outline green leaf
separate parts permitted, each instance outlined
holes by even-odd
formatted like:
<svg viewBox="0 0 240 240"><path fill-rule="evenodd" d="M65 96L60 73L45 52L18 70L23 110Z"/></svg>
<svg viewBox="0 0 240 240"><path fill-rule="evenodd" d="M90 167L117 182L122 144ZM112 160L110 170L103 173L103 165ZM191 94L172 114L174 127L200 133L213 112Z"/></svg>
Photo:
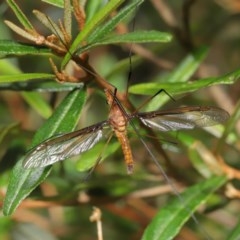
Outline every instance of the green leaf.
<svg viewBox="0 0 240 240"><path fill-rule="evenodd" d="M60 83L55 81L55 74L37 73L20 73L19 69L18 69L12 64L6 60L0 60L0 65L1 73L6 75L0 75L0 90L26 91L52 92L71 91L75 89L79 89L83 87L83 83ZM40 96L37 93L36 96Z"/></svg>
<svg viewBox="0 0 240 240"><path fill-rule="evenodd" d="M85 26L75 39L72 45L69 50L69 51L65 56L65 57L62 62L62 68L66 65L71 58L71 54L75 52L79 47L87 38L91 32L93 32L95 28L99 25L108 17L110 13L114 11L118 6L124 2L124 0L111 0L101 9L97 12L97 13Z"/></svg>
<svg viewBox="0 0 240 240"><path fill-rule="evenodd" d="M236 81L237 81L240 76L240 70L236 71L225 75L226 76L208 78L196 80L197 81L187 82L165 82L167 83L161 82L150 83L138 84L134 85L129 88L129 92L136 94L151 95L155 94L157 90L162 89L163 89L167 92L172 95L176 95L181 94L193 92L199 90L203 88L221 84L232 84Z"/></svg>
<svg viewBox="0 0 240 240"><path fill-rule="evenodd" d="M31 148L39 144L43 141L52 136L59 133L68 132L72 131L75 127L78 121L80 113L84 103L85 99L85 92L83 91L75 90L68 94L45 124L37 131L32 142ZM9 183L5 199L4 200L3 211L5 215L9 215L13 213L13 212L25 197L29 195L33 189L37 187L47 176L50 172L51 166L45 168L29 169L25 169L22 167L23 157L17 163L14 167L10 177Z"/></svg>
<svg viewBox="0 0 240 240"><path fill-rule="evenodd" d="M37 80L38 79L54 79L55 77L55 75L54 74L38 73L22 73L18 74L6 75L1 75L0 78L0 83L9 83L16 82L25 81L33 79Z"/></svg>
<svg viewBox="0 0 240 240"><path fill-rule="evenodd" d="M136 11L137 6L138 6L144 1L142 0L134 0L136 1L131 1L133 2L129 4L118 12L117 14L110 19L102 26L101 25L94 30L94 31L89 37L87 41L89 43L95 42L99 40L103 37L107 35L109 33L121 22L132 13L134 12L132 11ZM94 2L96 2L95 0Z"/></svg>
<svg viewBox="0 0 240 240"><path fill-rule="evenodd" d="M101 162L105 159L110 155L116 152L116 151L119 147L120 146L118 141L114 141L116 142L110 143L106 146L106 143L107 142L103 142L99 143L92 148L91 151L87 151L82 153L80 159L77 164L77 167L78 171L84 171L88 170L93 167L94 167L97 162L98 158L100 155L101 153ZM104 152L102 152L103 150L103 148L104 150ZM105 150L104 148L107 147L106 148Z"/></svg>
<svg viewBox="0 0 240 240"><path fill-rule="evenodd" d="M25 91L52 92L60 92L64 91L67 92L71 91L75 89L79 89L83 87L83 83L61 83L61 84L55 81L51 80L30 80L32 81L22 82L18 82L0 83L0 90L4 90L21 91Z"/></svg>
<svg viewBox="0 0 240 240"><path fill-rule="evenodd" d="M46 119L50 117L52 113L52 110L48 104L43 99L41 95L37 93L33 92L28 93L24 92L21 93L23 94L21 94L25 101L34 109L36 110L39 115Z"/></svg>
<svg viewBox="0 0 240 240"><path fill-rule="evenodd" d="M19 74L21 71L16 67L17 66L13 64L13 62L8 59L0 59L0 73L1 75L6 74L6 75Z"/></svg>
<svg viewBox="0 0 240 240"><path fill-rule="evenodd" d="M13 90L17 91L21 90L25 90L26 87L31 87L28 82L24 80L35 78L39 78L41 79L50 77L52 78L55 76L51 74L38 73L22 74L18 68L17 68L7 60L1 60L0 63L0 69L2 69L3 73L9 75L4 75L0 76L0 89L5 90ZM21 92L21 95L30 106L43 117L46 118L51 114L51 109L48 104L39 93L31 93ZM14 82L17 80L22 80L25 82ZM31 90L33 89L28 89Z"/></svg>
<svg viewBox="0 0 240 240"><path fill-rule="evenodd" d="M207 201L208 197L215 191L221 187L227 180L227 178L223 176L216 176L218 177L213 177L192 187L188 188L185 192L181 194L181 199L175 199L171 202L165 207L160 210L146 229L142 238L142 240L169 240L174 238L179 232L186 221L191 218L193 212L202 204Z"/></svg>
<svg viewBox="0 0 240 240"><path fill-rule="evenodd" d="M30 22L28 20L26 16L21 10L17 4L16 5L15 1L11 0L6 0L7 3L13 11L18 19L22 25L26 30L34 30L34 28Z"/></svg>
<svg viewBox="0 0 240 240"><path fill-rule="evenodd" d="M0 55L8 56L9 55L24 55L28 54L35 55L47 55L51 54L51 50L49 48L27 44L19 43L14 41L8 40L0 40Z"/></svg>
<svg viewBox="0 0 240 240"><path fill-rule="evenodd" d="M208 53L208 48L206 47L200 47L192 53L187 56L186 57L174 70L164 81L169 82L185 82L189 80L190 78L196 71L200 65L206 57Z"/></svg>
<svg viewBox="0 0 240 240"><path fill-rule="evenodd" d="M48 120L37 132L34 137L32 147L36 146L37 145L47 138L60 133L67 132L74 130L75 127L79 119L79 117L80 113L85 101L85 91L77 89L68 94L66 97L53 113L53 114Z"/></svg>
<svg viewBox="0 0 240 240"><path fill-rule="evenodd" d="M42 0L40 1L45 2L52 5L57 7L62 8L64 7L64 0Z"/></svg>
<svg viewBox="0 0 240 240"><path fill-rule="evenodd" d="M136 31L124 34L118 35L116 35L103 39L100 40L102 41L95 43L101 45L101 42L103 42L103 44L130 43L141 43L164 42L164 43L167 42L171 41L172 37L172 35L168 33L152 30L150 31Z"/></svg>
<svg viewBox="0 0 240 240"><path fill-rule="evenodd" d="M102 2L103 1L89 0L86 3L85 11L86 15L86 23L88 23L92 18L99 10L100 6L101 8Z"/></svg>
<svg viewBox="0 0 240 240"><path fill-rule="evenodd" d="M161 43L170 41L172 37L169 33L167 33L156 31L136 31L129 33L120 35L116 35L103 39L102 38L99 42L95 42L84 47L79 50L78 53L81 53L86 51L94 47L111 44L131 43L146 43L161 42Z"/></svg>

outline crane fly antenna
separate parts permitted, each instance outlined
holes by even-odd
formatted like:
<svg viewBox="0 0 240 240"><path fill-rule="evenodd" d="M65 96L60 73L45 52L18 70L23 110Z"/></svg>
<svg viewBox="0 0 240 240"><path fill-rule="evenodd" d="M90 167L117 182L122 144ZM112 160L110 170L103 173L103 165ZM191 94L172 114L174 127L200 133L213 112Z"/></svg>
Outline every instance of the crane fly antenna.
<svg viewBox="0 0 240 240"><path fill-rule="evenodd" d="M126 94L126 98L128 98L129 92L128 90L132 79L132 73L133 75L132 67L132 63L133 47L133 43L131 43L129 50L129 66L127 82L126 91L125 96ZM137 108L133 113L133 114L137 112L144 106L147 104L154 98L162 92L164 92L171 100L176 101L166 90L162 89L159 89L154 95L150 97ZM134 31L136 23L136 18L139 6L137 6L136 10L136 14L134 16L132 23L132 31Z"/></svg>
<svg viewBox="0 0 240 240"><path fill-rule="evenodd" d="M129 49L129 65L128 74L127 83L126 90L125 94L127 98L128 96L128 91L132 78L132 72L133 74L132 67L132 63L133 47L133 43L131 43ZM139 7L140 6L137 6L135 12L132 22L131 31L132 33L135 30L136 20L137 15Z"/></svg>

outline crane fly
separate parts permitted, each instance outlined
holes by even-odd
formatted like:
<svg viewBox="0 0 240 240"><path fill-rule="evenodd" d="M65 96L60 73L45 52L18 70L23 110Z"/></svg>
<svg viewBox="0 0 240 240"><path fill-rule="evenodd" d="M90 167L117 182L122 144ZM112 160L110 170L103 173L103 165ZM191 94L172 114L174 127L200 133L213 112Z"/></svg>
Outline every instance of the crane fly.
<svg viewBox="0 0 240 240"><path fill-rule="evenodd" d="M121 145L128 173L133 173L133 158L131 149L127 135L127 127L132 119L138 119L146 126L159 131L168 131L184 129L192 129L210 126L222 123L228 119L229 115L225 110L216 107L200 106L192 106L176 108L176 109L128 114L123 109L111 90L106 89L105 92L107 102L110 107L109 116L107 120L76 131L56 136L46 140L32 149L27 153L23 163L23 168L31 168L44 167L52 164L80 154L92 148L104 136L110 136L110 134L114 133Z"/></svg>

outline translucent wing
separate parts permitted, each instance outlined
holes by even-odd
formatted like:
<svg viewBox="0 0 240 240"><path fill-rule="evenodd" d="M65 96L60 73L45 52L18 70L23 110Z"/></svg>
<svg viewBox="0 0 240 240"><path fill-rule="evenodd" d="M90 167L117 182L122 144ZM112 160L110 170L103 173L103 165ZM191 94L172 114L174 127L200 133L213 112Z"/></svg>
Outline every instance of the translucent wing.
<svg viewBox="0 0 240 240"><path fill-rule="evenodd" d="M163 111L148 112L144 113L138 113L135 117L139 117L142 122L147 126L160 131L167 131L183 129L190 129L210 126L214 125L219 124L225 121L229 118L229 114L225 110L215 107L200 107L184 107L176 109L169 110Z"/></svg>
<svg viewBox="0 0 240 240"><path fill-rule="evenodd" d="M109 133L109 126L107 121L105 121L77 131L76 131L65 134L62 134L52 138L48 139L29 151L26 156L23 163L23 168L29 168L44 167L52 164L56 162L61 161L66 159L77 155L93 147L103 136L103 130L107 129Z"/></svg>

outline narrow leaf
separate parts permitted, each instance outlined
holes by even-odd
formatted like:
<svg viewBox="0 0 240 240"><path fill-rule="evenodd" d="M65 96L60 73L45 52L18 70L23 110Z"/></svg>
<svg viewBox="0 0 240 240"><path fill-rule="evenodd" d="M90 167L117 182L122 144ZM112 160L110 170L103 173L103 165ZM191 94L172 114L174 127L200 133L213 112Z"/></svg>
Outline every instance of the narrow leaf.
<svg viewBox="0 0 240 240"><path fill-rule="evenodd" d="M85 96L85 92L83 91L75 90L70 93L61 103L53 114L48 120L36 133L32 142L31 148L40 143L46 139L54 135L59 133L72 131L75 127L78 121L81 110L84 102ZM17 163L13 169L11 174L7 191L6 196L4 200L3 211L5 215L9 215L13 213L13 212L25 197L29 195L33 189L37 187L47 176L50 173L51 167L34 169L24 169L22 166L23 156Z"/></svg>
<svg viewBox="0 0 240 240"><path fill-rule="evenodd" d="M7 26L19 35L26 39L27 39L33 42L37 42L38 41L38 37L36 35L29 32L21 28L15 24L9 21L6 20L4 21Z"/></svg>
<svg viewBox="0 0 240 240"><path fill-rule="evenodd" d="M90 43L94 42L104 37L109 33L121 22L132 13L136 10L137 6L141 4L144 1L142 0L134 0L136 1L131 1L133 2L129 4L118 12L117 14L110 19L102 26L101 25L94 30L94 31L89 37L87 42ZM95 0L94 2L96 2Z"/></svg>
<svg viewBox="0 0 240 240"><path fill-rule="evenodd" d="M52 5L57 7L62 8L64 7L64 0L42 0L42 2L45 2Z"/></svg>
<svg viewBox="0 0 240 240"><path fill-rule="evenodd" d="M157 90L162 89L173 95L188 93L196 91L203 88L221 84L232 84L239 79L240 75L240 70L237 70L224 76L201 79L195 81L189 82L173 82L175 83L155 82L151 83L139 84L134 85L129 88L129 92L136 94L153 95Z"/></svg>
<svg viewBox="0 0 240 240"><path fill-rule="evenodd" d="M35 15L40 22L53 33L57 36L59 36L59 38L63 40L64 38L64 37L61 30L58 26L58 25L54 23L54 22L50 17L43 13L37 10L33 10L34 15Z"/></svg>
<svg viewBox="0 0 240 240"><path fill-rule="evenodd" d="M52 74L38 73L19 73L21 74L5 75L1 75L0 78L0 83L8 83L15 82L26 81L34 79L36 80L39 79L54 79L55 77L56 76Z"/></svg>
<svg viewBox="0 0 240 240"><path fill-rule="evenodd" d="M217 177L213 177L192 187L188 188L185 192L181 194L182 201L175 199L171 202L165 207L160 210L146 229L142 238L142 240L168 240L172 239L177 236L177 235L186 221L191 218L193 212L202 204L207 201L208 197L215 191L221 187L227 180L227 178L223 176L219 176ZM205 232L202 233L205 234Z"/></svg>
<svg viewBox="0 0 240 240"><path fill-rule="evenodd" d="M131 43L146 43L161 42L161 43L170 41L172 37L169 33L167 33L151 30L153 31L136 31L129 33L120 35L116 35L103 39L101 39L101 41L90 44L85 47L81 48L77 53L81 53L86 51L94 47L111 44Z"/></svg>
<svg viewBox="0 0 240 240"><path fill-rule="evenodd" d="M25 91L52 92L63 92L63 91L67 92L71 91L75 89L79 89L83 87L83 83L65 83L59 84L58 82L51 80L38 80L34 79L36 80L32 80L25 82L20 82L16 81L16 82L0 83L0 90L4 90L21 91Z"/></svg>
<svg viewBox="0 0 240 240"><path fill-rule="evenodd" d="M86 22L89 22L92 18L99 10L100 6L101 8L102 2L100 1L92 0L88 0L86 3L85 11L86 13Z"/></svg>
<svg viewBox="0 0 240 240"><path fill-rule="evenodd" d="M124 2L124 0L111 0L101 9L100 9L94 17L87 23L83 29L78 35L75 39L71 47L62 62L62 68L66 65L71 58L71 54L75 52L79 47L87 38L92 31L108 17L110 13L114 11L118 6Z"/></svg>
<svg viewBox="0 0 240 240"><path fill-rule="evenodd" d="M190 78L196 71L200 65L206 57L208 53L208 48L206 47L200 47L192 53L187 56L186 57L179 65L177 68L175 68L173 72L169 75L165 81L170 82L185 82L189 80Z"/></svg>
<svg viewBox="0 0 240 240"><path fill-rule="evenodd" d="M91 151L87 151L82 153L80 159L77 164L77 167L78 171L85 171L90 169L96 165L99 155L101 154L101 162L105 159L110 155L116 152L116 150L120 147L119 142L115 141L115 142L110 143L106 146L106 142L103 142L99 143L92 148ZM104 152L101 151L104 149Z"/></svg>
<svg viewBox="0 0 240 240"><path fill-rule="evenodd" d="M17 66L13 64L13 62L11 60L7 59L1 59L0 62L0 74L3 75L19 74L21 72Z"/></svg>
<svg viewBox="0 0 240 240"><path fill-rule="evenodd" d="M29 74L22 74L19 69L14 66L10 61L5 60L1 60L0 63L0 68L3 74L7 74L9 75L0 76L1 81L0 82L0 89L5 90L13 90L17 91L21 90L25 90L26 87L32 87L24 80L28 79L37 78L39 77L41 80L42 78L55 77L54 75L41 73L41 74L37 73L37 74L33 73ZM35 93L33 92L31 93L21 92L21 95L28 104L37 112L42 116L45 118L48 117L51 112L51 109L48 104L39 93ZM14 82L21 79L25 82ZM33 89L29 89L27 90L31 90Z"/></svg>
<svg viewBox="0 0 240 240"><path fill-rule="evenodd" d="M11 0L6 0L7 3L13 11L18 19L22 25L26 30L34 30L34 28L30 22L28 20L25 14L24 14L16 3L15 1Z"/></svg>
<svg viewBox="0 0 240 240"><path fill-rule="evenodd" d="M25 55L27 54L38 55L39 57L40 53L42 55L49 55L51 54L51 50L49 48L38 46L27 44L19 43L14 41L8 40L0 40L0 55L8 56L9 55Z"/></svg>
<svg viewBox="0 0 240 240"><path fill-rule="evenodd" d="M43 99L38 93L32 92L30 93L22 92L22 94L21 94L25 101L29 103L33 109L35 109L39 115L46 119L49 118L52 113L52 110L48 104Z"/></svg>

